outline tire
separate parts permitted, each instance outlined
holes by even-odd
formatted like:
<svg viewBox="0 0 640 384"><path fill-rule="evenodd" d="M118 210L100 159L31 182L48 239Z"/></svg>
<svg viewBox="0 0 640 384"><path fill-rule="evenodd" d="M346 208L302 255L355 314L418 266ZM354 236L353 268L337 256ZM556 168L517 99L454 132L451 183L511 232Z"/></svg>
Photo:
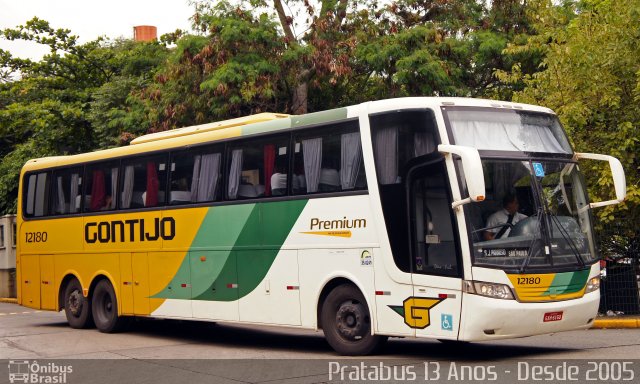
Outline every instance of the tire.
<svg viewBox="0 0 640 384"><path fill-rule="evenodd" d="M107 333L114 333L123 330L129 319L118 316L118 310L117 299L113 288L110 282L106 279L99 282L94 289L92 297L92 311L93 317L96 327L100 332Z"/></svg>
<svg viewBox="0 0 640 384"><path fill-rule="evenodd" d="M94 323L92 317L91 303L89 299L83 296L82 287L78 280L74 278L66 285L64 293L64 309L67 320L71 327L77 329L81 329L93 327Z"/></svg>
<svg viewBox="0 0 640 384"><path fill-rule="evenodd" d="M321 323L326 340L335 351L342 355L366 355L377 351L388 338L371 334L371 318L369 309L363 295L354 285L344 284L333 289L326 298L321 308Z"/></svg>
<svg viewBox="0 0 640 384"><path fill-rule="evenodd" d="M445 345L457 346L461 346L466 345L471 343L467 341L454 340L448 339L447 339L438 339L436 340Z"/></svg>

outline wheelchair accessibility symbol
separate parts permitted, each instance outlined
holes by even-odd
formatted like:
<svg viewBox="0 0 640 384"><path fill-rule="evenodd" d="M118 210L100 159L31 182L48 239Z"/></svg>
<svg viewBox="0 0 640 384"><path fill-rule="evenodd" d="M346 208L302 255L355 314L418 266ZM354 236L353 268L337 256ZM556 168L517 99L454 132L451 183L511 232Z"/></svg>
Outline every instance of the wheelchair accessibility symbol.
<svg viewBox="0 0 640 384"><path fill-rule="evenodd" d="M452 331L453 329L453 316L448 314L441 314L441 329L444 330Z"/></svg>
<svg viewBox="0 0 640 384"><path fill-rule="evenodd" d="M542 163L536 162L534 162L533 165L534 171L536 176L539 177L543 177L545 176L545 172Z"/></svg>

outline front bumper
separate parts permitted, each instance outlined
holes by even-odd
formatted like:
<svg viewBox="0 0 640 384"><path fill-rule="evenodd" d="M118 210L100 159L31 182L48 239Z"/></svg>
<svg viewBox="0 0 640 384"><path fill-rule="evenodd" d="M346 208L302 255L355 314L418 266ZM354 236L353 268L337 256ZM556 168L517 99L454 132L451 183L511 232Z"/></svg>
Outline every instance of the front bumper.
<svg viewBox="0 0 640 384"><path fill-rule="evenodd" d="M599 290L585 295L582 298L562 301L534 303L524 303L513 300L502 300L471 294L464 294L462 302L462 315L459 340L464 341L482 341L522 337L573 330L590 328L597 314L600 297ZM562 312L562 320L544 322L544 314L551 312Z"/></svg>

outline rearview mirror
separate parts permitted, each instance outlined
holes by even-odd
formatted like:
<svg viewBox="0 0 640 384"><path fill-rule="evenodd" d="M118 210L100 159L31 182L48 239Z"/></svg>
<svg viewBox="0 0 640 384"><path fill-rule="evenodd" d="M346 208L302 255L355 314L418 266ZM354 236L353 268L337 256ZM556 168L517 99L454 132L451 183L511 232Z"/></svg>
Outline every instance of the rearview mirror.
<svg viewBox="0 0 640 384"><path fill-rule="evenodd" d="M464 146L439 144L438 151L446 156L457 155L461 158L464 175L469 197L465 199L454 201L452 204L452 208L472 202L477 202L485 200L485 186L483 170L481 160L477 149Z"/></svg>
<svg viewBox="0 0 640 384"><path fill-rule="evenodd" d="M590 208L595 208L610 205L621 203L626 198L626 180L623 167L619 160L614 157L606 155L589 153L575 153L574 157L576 160L585 159L603 161L607 161L610 167L614 183L616 199L607 201L590 203Z"/></svg>

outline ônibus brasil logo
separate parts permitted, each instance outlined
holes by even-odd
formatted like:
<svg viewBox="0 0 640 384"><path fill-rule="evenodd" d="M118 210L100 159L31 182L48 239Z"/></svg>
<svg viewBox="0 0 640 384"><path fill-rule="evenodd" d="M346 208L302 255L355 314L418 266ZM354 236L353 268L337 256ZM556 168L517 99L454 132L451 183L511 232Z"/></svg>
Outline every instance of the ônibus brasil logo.
<svg viewBox="0 0 640 384"><path fill-rule="evenodd" d="M73 370L71 365L61 365L53 362L43 363L38 363L37 361L17 360L10 360L8 365L9 371L9 379L10 383L45 383L56 384L67 383L68 374L72 374Z"/></svg>

